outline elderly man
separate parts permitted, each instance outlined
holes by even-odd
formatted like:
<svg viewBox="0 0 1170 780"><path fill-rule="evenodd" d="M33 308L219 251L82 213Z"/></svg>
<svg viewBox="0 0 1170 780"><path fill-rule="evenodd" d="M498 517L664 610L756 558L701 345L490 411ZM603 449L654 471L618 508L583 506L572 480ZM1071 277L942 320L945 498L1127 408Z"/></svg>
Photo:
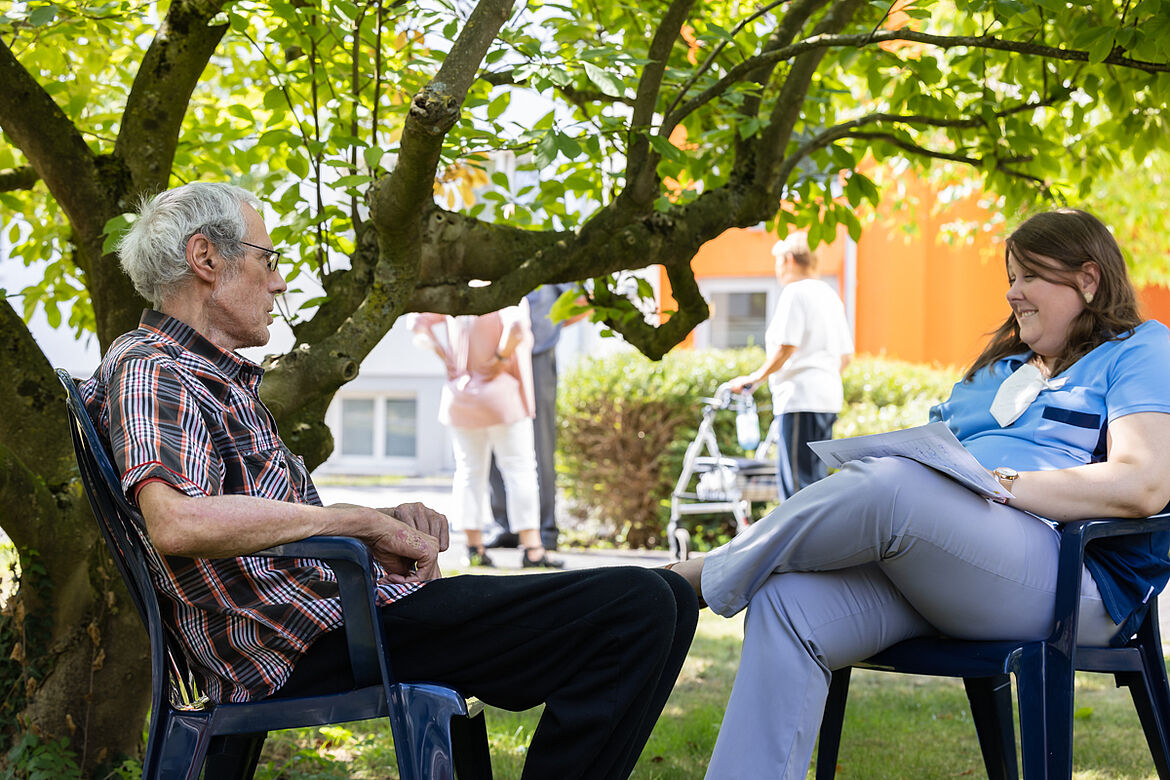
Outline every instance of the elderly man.
<svg viewBox="0 0 1170 780"><path fill-rule="evenodd" d="M693 591L674 573L630 567L533 576L441 578L436 557L447 544L446 518L418 503L380 510L348 505L322 506L302 461L287 449L257 392L263 370L234 351L267 343L275 299L286 287L255 196L226 184L192 183L150 198L119 248L123 268L156 309L144 312L139 328L113 342L94 377L81 386L91 415L108 438L127 495L140 508L150 540L158 552L153 579L203 690L215 701L248 701L265 697L341 690L352 684L333 573L319 561L262 558L250 554L279 543L319 534L348 535L367 543L378 565L377 592L393 667L402 679L441 681L507 710L546 705L527 754L525 778L624 778L629 775L678 674L694 631L697 609Z"/></svg>
<svg viewBox="0 0 1170 780"><path fill-rule="evenodd" d="M780 417L777 468L779 498L784 501L802 488L826 476L827 467L808 446L808 442L831 438L834 424L843 404L842 372L852 359L853 347L851 331L842 302L832 288L817 276L817 256L810 250L805 232L796 232L773 246L776 276L782 290L765 337L767 353L763 364L750 374L733 379L729 384L733 392L758 387L765 378L769 379L773 401L773 414Z"/></svg>

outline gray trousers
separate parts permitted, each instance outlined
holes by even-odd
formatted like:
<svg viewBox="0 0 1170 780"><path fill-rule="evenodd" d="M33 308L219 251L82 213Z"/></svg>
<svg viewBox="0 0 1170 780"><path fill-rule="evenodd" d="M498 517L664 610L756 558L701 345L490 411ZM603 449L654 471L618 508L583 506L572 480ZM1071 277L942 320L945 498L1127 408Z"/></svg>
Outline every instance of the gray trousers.
<svg viewBox="0 0 1170 780"><path fill-rule="evenodd" d="M1046 522L1006 505L989 502L929 468L899 457L854 461L838 473L809 486L705 559L701 590L712 610L727 617L747 608L741 662L706 777L714 780L805 779L822 716L832 670L852 664L904 639L940 633L963 639L1041 639L1051 634L1060 534ZM1107 614L1093 579L1083 572L1078 643L1105 646L1118 628Z"/></svg>

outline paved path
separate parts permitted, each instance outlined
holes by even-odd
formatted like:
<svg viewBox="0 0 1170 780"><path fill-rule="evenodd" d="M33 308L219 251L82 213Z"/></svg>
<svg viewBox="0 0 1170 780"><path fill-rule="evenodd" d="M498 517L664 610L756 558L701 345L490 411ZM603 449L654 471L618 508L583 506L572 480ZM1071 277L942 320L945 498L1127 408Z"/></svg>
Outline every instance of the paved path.
<svg viewBox="0 0 1170 780"><path fill-rule="evenodd" d="M419 501L449 516L452 503L450 483L430 480L405 480L393 485L359 486L348 485L318 484L317 488L324 503L349 503L367 506L392 506L411 501ZM659 566L668 563L672 558L666 550L638 551L616 550L561 550L554 554L564 560L567 568L574 569L620 565ZM465 568L466 542L462 533L453 532L449 549L440 555L440 566L444 571L454 568ZM499 569L521 569L519 549L492 549L489 554Z"/></svg>

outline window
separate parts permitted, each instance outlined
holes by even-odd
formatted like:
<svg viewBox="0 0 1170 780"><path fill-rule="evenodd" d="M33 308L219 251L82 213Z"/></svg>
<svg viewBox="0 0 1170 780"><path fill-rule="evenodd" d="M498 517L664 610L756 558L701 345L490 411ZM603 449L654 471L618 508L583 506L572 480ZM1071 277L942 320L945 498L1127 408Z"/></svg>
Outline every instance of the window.
<svg viewBox="0 0 1170 780"><path fill-rule="evenodd" d="M751 345L764 345L767 322L767 293L762 291L736 292L727 291L711 293L710 347L729 348Z"/></svg>
<svg viewBox="0 0 1170 780"><path fill-rule="evenodd" d="M385 406L384 453L386 457L407 457L412 458L416 456L416 401L412 398L385 398L384 402Z"/></svg>
<svg viewBox="0 0 1170 780"><path fill-rule="evenodd" d="M390 397L379 395L372 398L341 398L341 425L339 454L343 456L374 458L415 458L417 454L417 403L414 397Z"/></svg>
<svg viewBox="0 0 1170 780"><path fill-rule="evenodd" d="M374 399L342 399L342 424L341 449L342 455L361 456L372 456L374 452L373 432L374 428Z"/></svg>

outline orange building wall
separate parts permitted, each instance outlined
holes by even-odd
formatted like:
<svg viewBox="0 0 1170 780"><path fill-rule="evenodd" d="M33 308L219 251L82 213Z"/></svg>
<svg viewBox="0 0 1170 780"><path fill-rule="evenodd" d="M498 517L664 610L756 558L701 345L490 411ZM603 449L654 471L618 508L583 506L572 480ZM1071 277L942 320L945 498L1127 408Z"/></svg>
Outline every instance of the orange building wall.
<svg viewBox="0 0 1170 780"><path fill-rule="evenodd" d="M905 361L967 366L984 345L988 334L1000 325L1010 312L1005 297L1007 287L1001 235L981 233L971 242L949 243L943 238L945 224L960 220L982 225L990 215L978 205L977 195L940 208L932 215L928 206L920 205L912 215L900 207L904 196L928 204L935 197L924 182L902 182L903 196L886 199L876 218L866 226L856 249L855 343L858 354L881 354ZM702 246L691 263L697 278L772 276L775 270L771 250L777 236L758 229L732 229ZM818 247L821 272L839 277L839 290L846 290L844 264L845 239L843 230L831 245ZM1144 316L1170 323L1170 288L1150 287L1139 290L1139 300ZM665 309L672 308L669 281L660 273L660 298ZM914 218L917 229L910 234L901 227Z"/></svg>
<svg viewBox="0 0 1170 780"><path fill-rule="evenodd" d="M944 223L959 220L983 223L987 216L971 198L932 215L926 205L920 205L914 213L917 229L912 234L902 229L909 215L899 213L898 204L887 200L874 222L867 226L858 244L855 340L858 353L881 354L908 361L963 365L969 363L982 347L986 334L999 326L1009 311L1004 295L1007 286L1002 259L1002 246L983 235L974 243L947 243L942 237ZM929 192L924 184L910 184L908 196L928 204Z"/></svg>

